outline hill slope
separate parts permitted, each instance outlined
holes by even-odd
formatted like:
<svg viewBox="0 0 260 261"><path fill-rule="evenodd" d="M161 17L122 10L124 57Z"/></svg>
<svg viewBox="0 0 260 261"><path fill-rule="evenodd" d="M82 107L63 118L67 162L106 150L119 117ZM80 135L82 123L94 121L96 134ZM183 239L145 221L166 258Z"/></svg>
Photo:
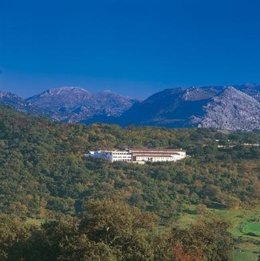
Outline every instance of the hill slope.
<svg viewBox="0 0 260 261"><path fill-rule="evenodd" d="M204 87L202 88L174 89L168 89L153 95L141 103L135 105L123 114L120 119L120 123L124 125L130 124L175 127L200 127L234 130L247 130L260 129L260 104L258 100L253 98L257 96L257 91L251 91L253 97L240 91L233 87Z"/></svg>
<svg viewBox="0 0 260 261"><path fill-rule="evenodd" d="M153 211L165 218L169 218L176 214L185 204L205 204L209 206L216 204L226 207L231 207L235 205L252 204L259 202L259 147L240 147L245 142L256 143L259 139L259 133L234 133L226 135L216 131L204 129L184 129L180 130L160 128L133 128L123 129L114 125L97 125L89 126L54 123L45 119L34 117L8 109L0 107L0 198L0 212L5 213L16 213L20 216L33 216L42 217L59 213L73 215L83 211L85 200L117 197L131 204L146 210ZM184 148L191 157L177 164L173 163L139 165L119 163L111 164L110 162L83 157L88 150L102 148L117 148L126 147ZM216 139L225 144L230 140L235 147L218 150Z"/></svg>

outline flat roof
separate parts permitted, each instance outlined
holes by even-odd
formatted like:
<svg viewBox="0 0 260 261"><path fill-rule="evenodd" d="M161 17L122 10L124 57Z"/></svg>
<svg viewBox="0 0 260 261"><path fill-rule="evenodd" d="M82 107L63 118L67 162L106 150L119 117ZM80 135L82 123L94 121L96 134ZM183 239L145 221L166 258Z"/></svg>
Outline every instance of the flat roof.
<svg viewBox="0 0 260 261"><path fill-rule="evenodd" d="M172 153L168 152L132 152L133 155L169 155L167 156L175 155L179 155L179 153L173 152Z"/></svg>
<svg viewBox="0 0 260 261"><path fill-rule="evenodd" d="M114 149L104 149L94 150L90 150L90 152L95 152L112 153L131 153L138 154L136 153L147 154L177 154L180 152L185 152L184 150L180 149L139 149L131 148L129 149L122 150Z"/></svg>
<svg viewBox="0 0 260 261"><path fill-rule="evenodd" d="M137 157L165 157L172 158L172 154L152 154L154 155L150 154L136 154L132 156Z"/></svg>
<svg viewBox="0 0 260 261"><path fill-rule="evenodd" d="M157 148L129 148L126 150L133 151L182 151L182 149L171 149L167 148L169 149Z"/></svg>

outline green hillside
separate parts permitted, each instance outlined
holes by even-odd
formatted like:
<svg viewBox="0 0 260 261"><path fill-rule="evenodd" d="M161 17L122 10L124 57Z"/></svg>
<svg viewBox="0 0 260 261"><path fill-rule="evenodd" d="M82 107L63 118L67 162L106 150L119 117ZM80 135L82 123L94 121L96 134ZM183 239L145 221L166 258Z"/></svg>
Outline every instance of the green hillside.
<svg viewBox="0 0 260 261"><path fill-rule="evenodd" d="M142 248L150 253L143 254L146 258L140 256L136 259L132 259L130 251L129 258L120 256L120 242L114 247L105 240L101 240L103 245L95 246L96 255L107 252L110 259L93 259L91 260L155 260L155 254L150 252L151 242L146 238L149 233L153 234L153 243L162 234L176 226L181 230L171 234L178 238L178 244L173 240L176 261L178 255L186 256L184 260L201 260L207 251L203 248L200 240L196 241L194 249L188 247L190 241L185 240L179 235L194 238L195 234L185 235L191 223L195 223L190 232L204 225L197 224L202 217L205 226L205 220L211 220L219 216L224 220L230 221L228 215L208 215L216 211L231 213L244 210L254 212L258 208L260 185L260 148L254 145L260 142L260 132L231 133L205 129L172 129L129 126L125 129L115 125L104 125L96 124L89 126L54 123L46 119L16 112L8 108L0 107L0 208L3 218L10 217L18 222L12 224L1 222L7 227L15 225L26 240L32 235L26 229L44 226L40 233L47 233L46 226L55 220L67 220L59 224L71 227L73 223L78 224L83 221L92 204L102 211L102 202L114 202L123 213L133 210L140 215L147 215L148 224L137 226L140 231L140 239L143 243ZM141 165L122 163L111 163L101 160L96 160L83 156L88 150L100 148L123 148L125 147L184 148L190 157L177 163L157 163ZM253 240L257 248L259 235L259 223L250 216L239 232ZM242 248L239 236L232 227L228 230L235 236L237 247ZM74 231L73 235L83 241L81 231ZM95 235L90 244L99 242ZM129 237L139 237L129 232ZM207 256L213 256L214 248ZM191 259L191 251L197 259ZM157 260L172 260L161 257ZM21 232L25 227L27 232ZM216 258L207 260L221 260ZM94 207L93 213L98 210ZM168 253L165 258L170 258ZM7 251L2 249L3 254ZM90 235L92 231L85 234ZM54 258L48 260L59 260Z"/></svg>

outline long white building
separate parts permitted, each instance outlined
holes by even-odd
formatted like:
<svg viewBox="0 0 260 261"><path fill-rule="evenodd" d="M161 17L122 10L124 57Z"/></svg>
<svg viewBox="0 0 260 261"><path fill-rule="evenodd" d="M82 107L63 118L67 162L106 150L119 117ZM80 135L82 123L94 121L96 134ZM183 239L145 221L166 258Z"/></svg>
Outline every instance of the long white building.
<svg viewBox="0 0 260 261"><path fill-rule="evenodd" d="M112 162L119 161L131 162L136 163L154 162L158 162L177 161L183 159L186 157L186 152L181 149L176 150L172 149L127 149L125 150L107 150L90 151L88 152L90 153L86 155L95 158L100 158L108 160Z"/></svg>
<svg viewBox="0 0 260 261"><path fill-rule="evenodd" d="M97 151L89 151L88 157L89 156L95 158L100 158L108 160L112 162L119 161L126 161L131 162L132 160L132 156L128 151L118 150L99 150Z"/></svg>

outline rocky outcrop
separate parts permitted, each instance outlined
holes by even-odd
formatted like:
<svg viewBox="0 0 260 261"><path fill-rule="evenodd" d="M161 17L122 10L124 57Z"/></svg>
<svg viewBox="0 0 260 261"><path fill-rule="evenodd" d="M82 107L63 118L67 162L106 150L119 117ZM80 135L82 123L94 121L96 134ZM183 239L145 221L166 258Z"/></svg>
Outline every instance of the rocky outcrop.
<svg viewBox="0 0 260 261"><path fill-rule="evenodd" d="M207 128L211 127L214 128L232 130L249 130L260 129L260 104L257 100L250 96L238 90L233 87L228 87L221 93L217 96L212 99L205 107L205 114L202 118L199 126Z"/></svg>

